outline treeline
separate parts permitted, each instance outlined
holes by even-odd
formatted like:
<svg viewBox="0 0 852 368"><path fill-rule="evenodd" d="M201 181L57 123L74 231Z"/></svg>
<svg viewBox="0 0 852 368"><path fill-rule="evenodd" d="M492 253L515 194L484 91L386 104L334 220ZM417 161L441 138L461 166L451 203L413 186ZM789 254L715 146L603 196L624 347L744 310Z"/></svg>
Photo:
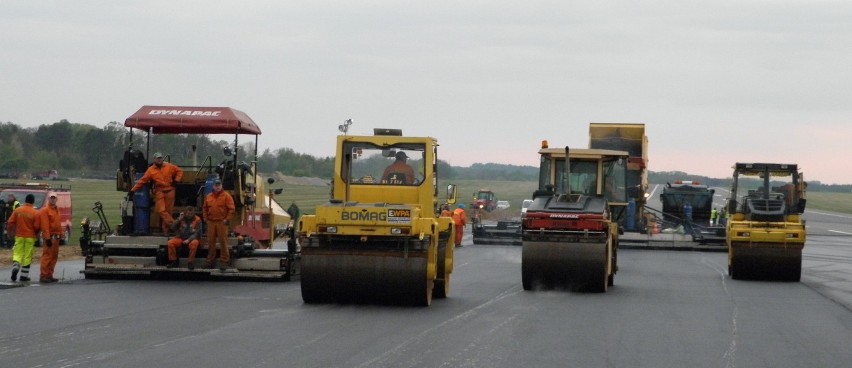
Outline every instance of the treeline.
<svg viewBox="0 0 852 368"><path fill-rule="evenodd" d="M69 123L66 119L55 123L42 125L36 128L23 128L11 122L0 123L0 177L24 177L41 176L50 170L58 170L61 177L113 177L119 161L131 143L135 149L145 150L145 137L136 129L132 137L127 129L119 122L111 122L101 128L86 124ZM318 157L296 152L290 148L281 148L273 150L267 149L257 156L258 165L263 172L281 172L287 176L331 178L334 162L334 157ZM233 148L236 142L221 140L214 140L205 135L159 135L155 136L154 149L169 155L176 162L192 162L197 159L200 165L210 156L213 166L224 160L223 148L227 146ZM488 163L477 163L467 167L458 167L439 160L438 167L441 177L445 179L474 180L538 181L538 167ZM712 178L678 171L666 172L653 172L649 172L649 182L661 184L681 180L691 180L715 187L730 187L731 178ZM816 181L808 181L808 190L824 192L852 192L852 185L826 185ZM242 139L239 149L243 152L254 152L254 139ZM240 154L240 160L249 161L255 158Z"/></svg>

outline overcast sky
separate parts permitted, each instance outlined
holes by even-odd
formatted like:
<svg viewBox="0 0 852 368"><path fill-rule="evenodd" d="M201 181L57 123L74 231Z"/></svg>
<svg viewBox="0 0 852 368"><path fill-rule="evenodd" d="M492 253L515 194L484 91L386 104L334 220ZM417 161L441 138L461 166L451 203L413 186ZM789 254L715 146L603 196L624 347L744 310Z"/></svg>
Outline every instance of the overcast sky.
<svg viewBox="0 0 852 368"><path fill-rule="evenodd" d="M852 154L852 1L787 0L686 1L682 0L632 1L318 1L0 0L0 121L31 127L66 120L101 127L112 121L122 122L142 105L227 106L244 111L261 127L260 148L287 148L318 156L333 156L338 124L351 117L350 133L371 134L374 127L401 128L406 135L427 135L439 139L441 158L458 167L484 161L537 166L540 141L547 138L552 146L587 147L589 122L646 123L652 171L678 171L727 178L735 161L799 163L809 181L852 184L852 166L844 160Z"/></svg>

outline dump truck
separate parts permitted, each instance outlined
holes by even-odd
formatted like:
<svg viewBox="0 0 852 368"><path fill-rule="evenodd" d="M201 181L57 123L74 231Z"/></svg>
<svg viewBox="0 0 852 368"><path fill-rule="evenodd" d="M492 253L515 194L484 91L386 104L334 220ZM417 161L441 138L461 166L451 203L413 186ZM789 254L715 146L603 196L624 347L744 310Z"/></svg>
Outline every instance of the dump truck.
<svg viewBox="0 0 852 368"><path fill-rule="evenodd" d="M628 152L626 177L628 208L620 221L624 231L646 233L648 222L645 209L647 199L648 179L648 139L645 133L645 123L589 123L590 144L588 148L624 151Z"/></svg>
<svg viewBox="0 0 852 368"><path fill-rule="evenodd" d="M678 180L673 183L666 183L660 196L664 219L684 226L688 230L693 240L703 244L709 242L724 242L726 237L725 227L720 225L710 223L715 190L697 181L687 180ZM684 207L688 203L691 208L691 213L688 217L684 212ZM689 224L685 223L690 220Z"/></svg>
<svg viewBox="0 0 852 368"><path fill-rule="evenodd" d="M274 181L260 178L256 161L243 161L257 157L256 147L261 130L244 112L225 107L144 106L124 121L128 130L128 142L135 142L133 135L139 131L147 137L145 151L130 145L120 161L116 173L116 190L127 194L120 204L122 222L114 229L108 226L100 201L93 207L99 219L89 223L84 220L81 246L85 259L85 267L81 272L88 278L105 278L148 277L162 279L225 279L288 280L298 274L299 251L288 213L273 198L281 190L267 189ZM134 193L129 192L153 160L153 137L166 134L233 134L233 143L223 149L222 156L216 159L209 154L199 165L194 145L192 152L167 154L164 158L183 169L182 179L174 184L175 198L173 217L191 207L200 218L204 197L211 192L215 181L221 181L223 187L234 199L236 211L228 221L231 233L228 239L231 263L214 268L203 267L210 241L202 230L194 268L190 269L187 262L187 248L178 248L179 267L168 267L167 246L169 234L163 232L163 221L153 207L150 184ZM241 135L254 136L255 154L244 156L238 140Z"/></svg>
<svg viewBox="0 0 852 368"><path fill-rule="evenodd" d="M728 273L734 279L776 279L790 281L799 281L801 276L802 252L806 239L806 226L801 217L806 205L806 185L803 175L795 164L763 163L735 163L734 168L732 187L727 209L731 216L727 223Z"/></svg>
<svg viewBox="0 0 852 368"><path fill-rule="evenodd" d="M626 172L629 154L625 151L590 149L549 148L547 141L543 141L539 154L541 159L538 189L533 194L533 201L527 209L522 221L522 282L524 290L551 289L566 289L579 291L606 292L608 287L613 285L617 267L617 252L619 232L618 220L625 214L627 206Z"/></svg>
<svg viewBox="0 0 852 368"><path fill-rule="evenodd" d="M315 214L301 216L299 237L302 248L301 292L304 303L372 303L429 306L434 298L447 298L449 291L453 262L455 234L452 217L439 217L438 142L434 137L404 137L399 129L375 129L373 136L338 135L331 197L329 201L316 207ZM446 204L456 204L456 185L447 185Z"/></svg>

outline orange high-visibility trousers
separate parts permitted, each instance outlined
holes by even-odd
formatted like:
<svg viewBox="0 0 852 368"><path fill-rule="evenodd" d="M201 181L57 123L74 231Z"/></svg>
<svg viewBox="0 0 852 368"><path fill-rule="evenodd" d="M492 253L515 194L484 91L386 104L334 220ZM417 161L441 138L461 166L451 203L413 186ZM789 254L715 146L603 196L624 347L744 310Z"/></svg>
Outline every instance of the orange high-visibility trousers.
<svg viewBox="0 0 852 368"><path fill-rule="evenodd" d="M164 233L168 232L169 228L174 221L172 214L175 200L175 190L172 188L162 190L154 190L155 211L159 214L160 218L161 227Z"/></svg>
<svg viewBox="0 0 852 368"><path fill-rule="evenodd" d="M228 229L224 222L225 221L209 221L207 224L207 237L208 251L207 262L211 265L216 258L216 253L217 249L216 245L217 241L219 242L220 260L220 266L228 265L230 261L230 256L228 248Z"/></svg>
<svg viewBox="0 0 852 368"><path fill-rule="evenodd" d="M177 260L177 248L181 246L184 240L179 237L174 237L169 240L167 244L168 252L168 257L169 261L173 261ZM197 249L199 245L199 239L193 239L187 244L189 249L188 262L192 262L195 260Z"/></svg>
<svg viewBox="0 0 852 368"><path fill-rule="evenodd" d="M458 224L454 226L456 227L455 241L455 246L461 245L464 229L464 225Z"/></svg>
<svg viewBox="0 0 852 368"><path fill-rule="evenodd" d="M53 277L54 270L58 259L60 239L56 238L52 238L50 239L43 239L41 260L40 261L40 277L42 280L54 278Z"/></svg>

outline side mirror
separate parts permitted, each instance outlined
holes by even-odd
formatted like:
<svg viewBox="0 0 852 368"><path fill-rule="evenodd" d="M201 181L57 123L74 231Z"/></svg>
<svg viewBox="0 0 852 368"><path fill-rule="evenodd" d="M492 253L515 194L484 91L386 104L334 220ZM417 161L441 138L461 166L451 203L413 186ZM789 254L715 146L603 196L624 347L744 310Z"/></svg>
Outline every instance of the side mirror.
<svg viewBox="0 0 852 368"><path fill-rule="evenodd" d="M223 154L227 157L233 156L232 155L233 153L230 147L229 146L225 146L227 147L224 147Z"/></svg>
<svg viewBox="0 0 852 368"><path fill-rule="evenodd" d="M447 187L447 202L448 204L452 204L456 203L457 199L457 186L454 184L449 184Z"/></svg>

